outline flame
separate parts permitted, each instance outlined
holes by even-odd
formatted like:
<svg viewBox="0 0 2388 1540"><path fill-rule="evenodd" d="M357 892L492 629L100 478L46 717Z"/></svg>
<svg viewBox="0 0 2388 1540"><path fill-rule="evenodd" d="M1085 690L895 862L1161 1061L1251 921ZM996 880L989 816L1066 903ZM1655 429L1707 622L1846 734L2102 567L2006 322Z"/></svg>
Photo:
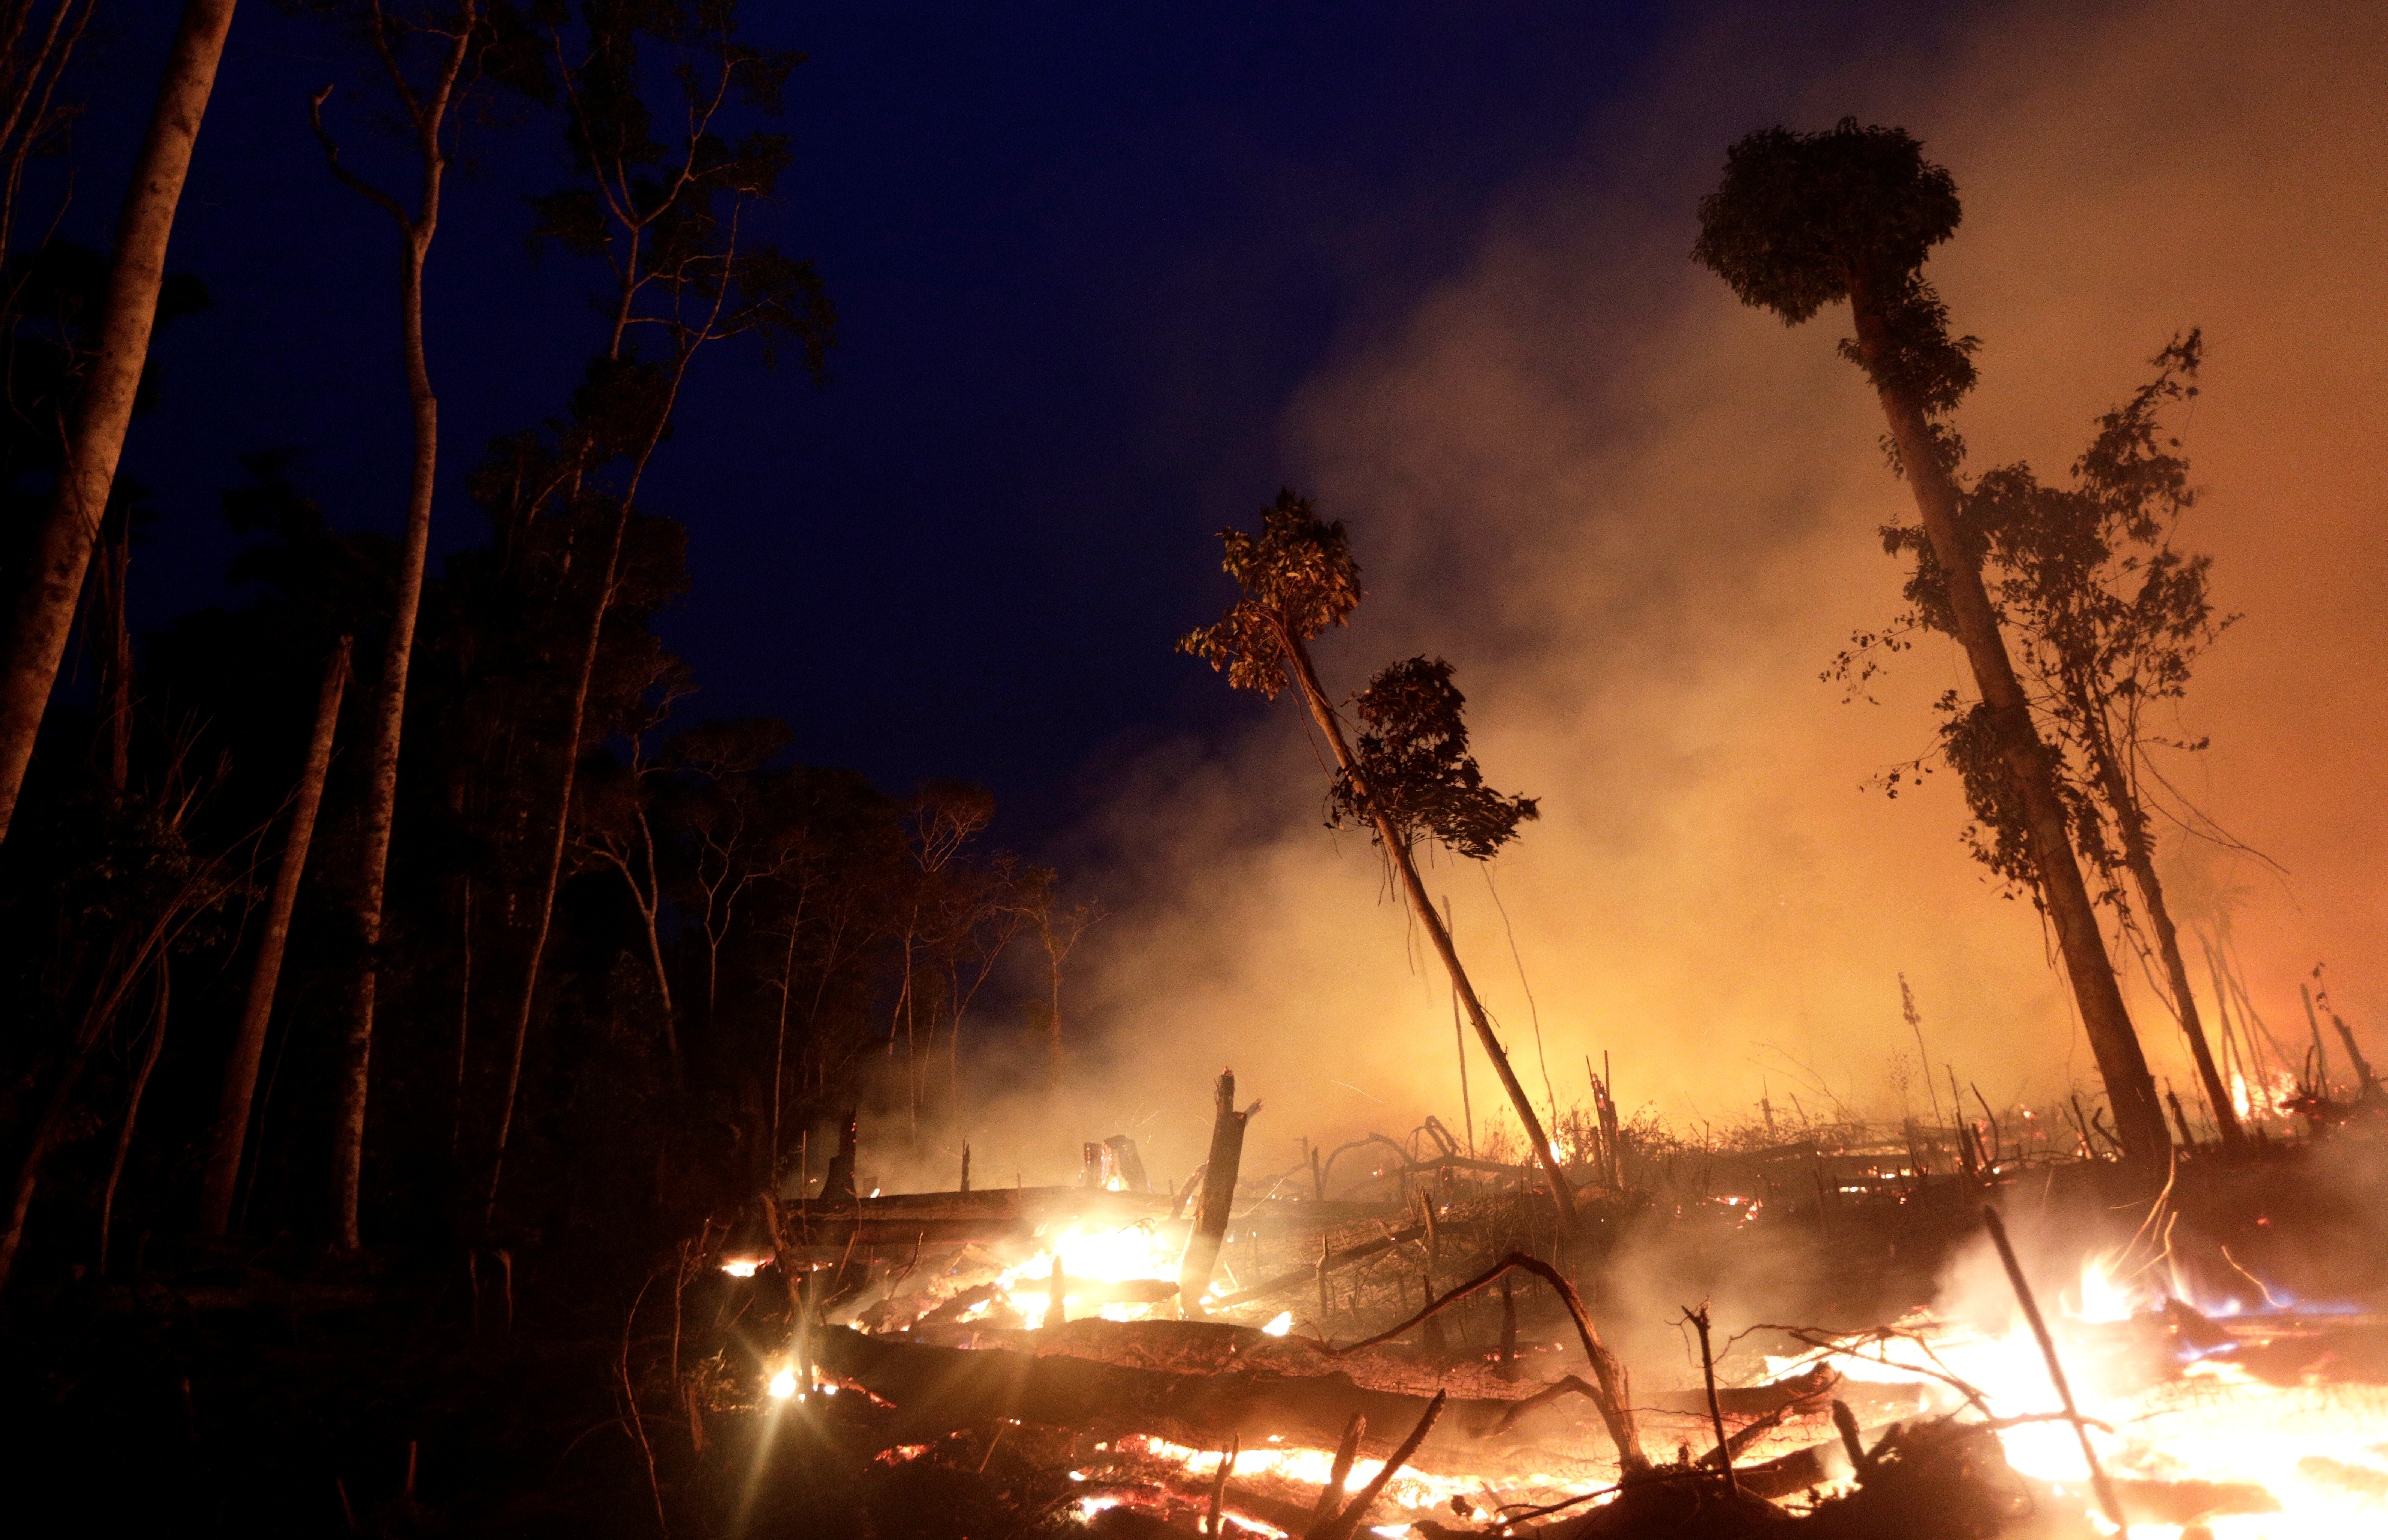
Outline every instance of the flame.
<svg viewBox="0 0 2388 1540"><path fill-rule="evenodd" d="M1289 1333L1293 1321L1293 1317L1290 1310L1280 1312L1260 1329L1264 1334L1272 1336L1284 1336Z"/></svg>
<svg viewBox="0 0 2388 1540"><path fill-rule="evenodd" d="M1024 1317L1030 1329L1041 1327L1050 1305L1049 1280L1057 1254L1068 1281L1122 1282L1174 1279L1178 1265L1175 1252L1153 1223L1146 1221L1124 1227L1101 1228L1073 1223L1048 1239L1048 1249L1000 1274L996 1281L1007 1304ZM1100 1318L1117 1321L1154 1318L1169 1313L1166 1301L1150 1304L1107 1303L1099 1307ZM965 1312L964 1321L984 1317L996 1305L990 1300ZM1065 1309L1080 1301L1079 1294L1065 1294Z"/></svg>
<svg viewBox="0 0 2388 1540"><path fill-rule="evenodd" d="M755 1277L762 1264L762 1260L752 1258L726 1259L719 1264L719 1270L730 1277L739 1279L749 1279Z"/></svg>
<svg viewBox="0 0 2388 1540"><path fill-rule="evenodd" d="M792 1368L782 1367L771 1375L767 1386L768 1394L773 1399L785 1400L794 1395L796 1391L796 1375Z"/></svg>
<svg viewBox="0 0 2388 1540"><path fill-rule="evenodd" d="M1448 1505L1455 1497L1480 1500L1487 1483L1481 1474L1437 1474L1404 1466L1386 1485L1381 1501L1394 1508L1420 1511ZM1322 1489L1332 1475L1334 1454L1325 1448L1251 1446L1241 1450L1235 1469L1238 1481L1268 1475ZM1216 1470L1220 1453L1175 1444L1154 1435L1124 1440L1122 1444L1140 1445L1146 1453L1185 1466L1190 1473L1206 1477ZM1549 1495L1545 1501L1575 1494L1583 1488L1576 1479L1544 1472L1503 1478L1499 1484L1504 1493L1515 1495ZM1365 1486L1382 1468L1382 1460L1356 1459L1340 1490L1351 1494ZM1405 1529L1396 1528L1384 1533L1405 1534Z"/></svg>
<svg viewBox="0 0 2388 1540"><path fill-rule="evenodd" d="M2091 1433L2102 1464L2116 1479L2242 1483L2261 1488L2280 1504L2280 1512L2217 1515L2200 1521L2213 1540L2367 1540L2388 1531L2388 1390L2331 1381L2311 1371L2289 1385L2257 1378L2222 1351L2202 1355L2189 1348L2174 1375L2153 1379L2117 1355L2094 1352L2096 1330L2162 1306L2166 1297L2194 1299L2181 1277L2167 1274L2163 1287L2150 1279L2156 1266L2129 1266L2127 1253L2115 1251L2092 1255L2082 1264L2077 1291L2049 1322L2081 1411L2115 1431ZM1978 1388L2001 1415L2054 1409L2058 1404L2038 1341L2020 1320L2002 1335L1982 1335L1945 1322L1913 1317L1900 1324L1922 1341L1893 1337L1867 1348L1882 1360L1837 1357L1835 1365L1851 1380L1910 1384L1944 1370ZM2061 1421L2019 1425L2001 1434L2009 1462L2019 1471L2087 1497L2089 1475L2076 1433ZM2186 1526L2134 1521L2130 1532L2140 1540L2179 1540ZM2235 1326L2259 1334L2266 1316L2239 1314ZM2217 1319L2236 1314L2235 1303L2217 1300L2205 1314ZM1806 1358L1771 1359L1775 1373L1806 1367Z"/></svg>

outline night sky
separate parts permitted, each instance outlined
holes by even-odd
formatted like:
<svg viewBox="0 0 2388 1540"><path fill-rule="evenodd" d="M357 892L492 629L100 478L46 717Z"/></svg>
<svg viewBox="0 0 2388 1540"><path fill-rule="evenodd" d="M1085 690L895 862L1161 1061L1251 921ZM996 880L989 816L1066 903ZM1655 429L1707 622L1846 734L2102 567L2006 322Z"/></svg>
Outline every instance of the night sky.
<svg viewBox="0 0 2388 1540"><path fill-rule="evenodd" d="M818 262L843 319L828 388L727 348L708 356L644 501L688 522L693 592L663 623L704 689L686 712L784 716L807 760L857 767L892 791L937 774L980 780L1002 797L1001 838L1035 849L1099 795L1103 770L1163 734L1210 730L1248 710L1170 645L1221 602L1212 531L1264 503L1288 476L1276 428L1289 396L1353 329L1397 312L1464 258L1501 190L1580 151L1584 126L1681 24L1646 6L1566 4L979 7L887 5L746 8L753 40L809 52L789 92L797 159L768 236ZM408 431L394 343L395 238L386 218L332 184L305 126L306 97L337 82L328 113L350 162L396 184L406 169L361 50L323 20L258 2L239 11L176 229L171 265L206 280L215 306L161 338L162 408L136 424L126 462L159 509L134 578L148 619L221 600L231 541L215 506L248 451L299 450L298 479L339 524L399 528ZM597 337L590 267L526 250L527 197L567 180L554 121L535 115L470 132L429 265L429 351L444 430L434 551L476 542L485 531L459 484L489 438L554 414ZM86 59L67 233L103 245L177 8L152 1L112 9Z"/></svg>

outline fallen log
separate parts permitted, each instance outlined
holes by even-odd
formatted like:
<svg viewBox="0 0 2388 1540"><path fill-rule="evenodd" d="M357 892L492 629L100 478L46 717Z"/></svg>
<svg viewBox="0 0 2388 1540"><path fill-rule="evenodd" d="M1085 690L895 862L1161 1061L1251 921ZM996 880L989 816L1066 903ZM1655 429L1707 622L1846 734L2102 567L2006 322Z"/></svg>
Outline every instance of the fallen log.
<svg viewBox="0 0 2388 1540"><path fill-rule="evenodd" d="M1363 1388L1347 1375L1289 1376L1255 1370L1197 1374L1114 1365L1057 1353L1042 1356L1004 1349L959 1349L875 1338L841 1327L819 1331L811 1350L821 1371L859 1386L898 1410L878 1436L885 1445L913 1442L996 1418L1119 1434L1146 1433L1198 1447L1219 1447L1237 1436L1253 1447L1275 1436L1290 1445L1331 1448L1355 1414L1367 1419L1366 1453L1380 1459L1391 1452L1398 1437L1380 1431L1413 1429L1424 1418L1428 1398ZM1488 1454L1552 1439L1587 1445L1600 1427L1584 1401L1570 1400L1538 1408L1496 1433L1516 1409L1508 1399L1453 1398L1419 1452L1479 1462Z"/></svg>

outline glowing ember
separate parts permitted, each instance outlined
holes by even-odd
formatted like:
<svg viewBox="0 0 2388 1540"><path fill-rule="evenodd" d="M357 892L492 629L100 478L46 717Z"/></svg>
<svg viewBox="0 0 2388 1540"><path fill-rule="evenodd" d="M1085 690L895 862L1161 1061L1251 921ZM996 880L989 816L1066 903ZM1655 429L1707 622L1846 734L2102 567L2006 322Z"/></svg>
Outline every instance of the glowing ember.
<svg viewBox="0 0 2388 1540"><path fill-rule="evenodd" d="M1441 1474L1404 1466L1385 1487L1382 1501L1391 1507L1417 1512L1449 1505L1454 1497L1480 1498L1486 1486L1482 1474ZM1267 1474L1315 1488L1326 1486L1332 1473L1334 1453L1323 1448L1248 1447L1242 1450L1237 1466L1238 1480ZM1128 1442L1140 1444L1147 1453L1183 1465L1191 1475L1206 1477L1217 1470L1218 1451L1198 1449L1150 1436ZM1519 1496L1539 1495L1548 1501L1582 1491L1581 1485L1557 1474L1533 1473L1505 1478L1500 1484L1505 1493ZM1340 1490L1354 1493L1368 1483L1382 1468L1381 1460L1356 1459Z"/></svg>

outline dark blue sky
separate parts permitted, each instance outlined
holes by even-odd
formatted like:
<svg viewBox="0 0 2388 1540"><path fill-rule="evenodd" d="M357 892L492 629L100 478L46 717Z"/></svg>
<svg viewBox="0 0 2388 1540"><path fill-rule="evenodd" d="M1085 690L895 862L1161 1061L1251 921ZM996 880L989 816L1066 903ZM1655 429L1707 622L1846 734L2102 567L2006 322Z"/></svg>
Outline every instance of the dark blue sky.
<svg viewBox="0 0 2388 1540"><path fill-rule="evenodd" d="M893 790L934 774L982 780L1004 799L1003 836L1033 848L1076 816L1094 789L1083 770L1161 732L1215 726L1244 708L1170 643L1220 604L1212 531L1264 503L1286 476L1276 430L1288 396L1348 329L1397 309L1467 256L1488 202L1521 177L1573 156L1587 119L1628 86L1666 30L1657 7L1493 0L1286 6L767 6L747 5L754 40L808 51L788 97L799 159L769 217L771 239L817 261L843 317L828 388L725 350L710 358L642 500L687 522L694 591L663 625L704 687L689 712L784 716L807 760L858 767ZM159 518L134 579L150 617L220 600L230 545L215 503L249 450L301 450L300 479L339 522L399 527L408 433L395 350L395 240L386 218L331 184L305 126L306 97L326 82L353 162L400 173L361 53L324 22L252 0L239 11L177 228L171 265L204 277L216 304L161 340L162 407L135 425L127 468L155 488ZM479 163L455 177L430 266L429 351L444 426L437 550L483 535L457 484L489 437L552 415L600 335L585 299L595 275L561 258L529 259L524 197L567 181L554 123L538 117L471 136ZM103 244L178 7L144 0L116 7L86 63L69 232Z"/></svg>

